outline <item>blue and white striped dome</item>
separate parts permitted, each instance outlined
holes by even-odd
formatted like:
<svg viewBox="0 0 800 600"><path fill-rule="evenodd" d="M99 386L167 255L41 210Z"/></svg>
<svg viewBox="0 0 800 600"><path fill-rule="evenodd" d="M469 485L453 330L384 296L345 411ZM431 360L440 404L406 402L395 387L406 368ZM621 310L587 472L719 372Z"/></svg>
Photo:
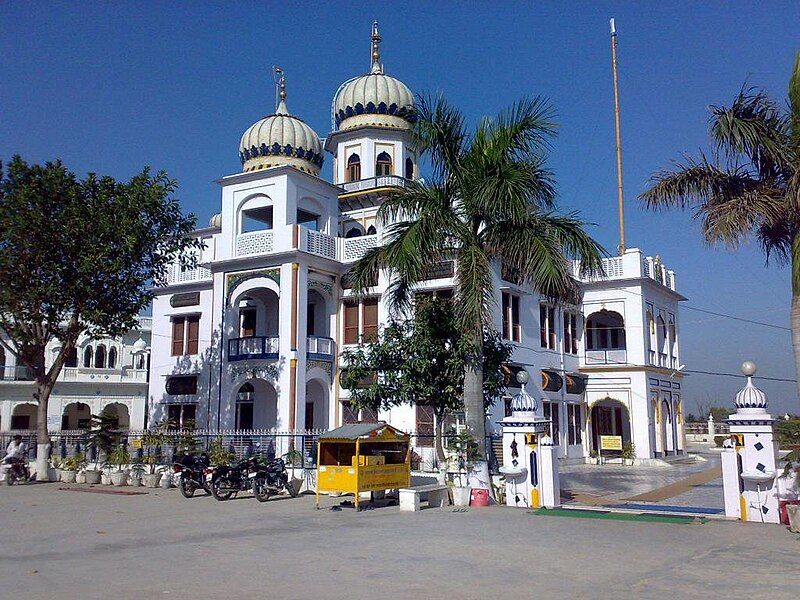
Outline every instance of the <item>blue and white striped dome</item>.
<svg viewBox="0 0 800 600"><path fill-rule="evenodd" d="M767 408L768 403L766 394L761 390L755 387L752 382L752 378L748 376L747 385L736 394L735 404L738 409L757 409L761 412Z"/></svg>

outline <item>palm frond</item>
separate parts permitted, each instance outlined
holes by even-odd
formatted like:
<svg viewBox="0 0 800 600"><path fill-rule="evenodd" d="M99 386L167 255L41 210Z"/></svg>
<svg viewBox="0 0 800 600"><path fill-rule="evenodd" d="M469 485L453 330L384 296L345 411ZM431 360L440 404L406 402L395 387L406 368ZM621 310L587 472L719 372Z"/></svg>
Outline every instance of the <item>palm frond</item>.
<svg viewBox="0 0 800 600"><path fill-rule="evenodd" d="M800 50L796 55L789 86L790 120L792 132L792 146L794 150L795 158L800 155ZM796 168L797 172L800 168Z"/></svg>
<svg viewBox="0 0 800 600"><path fill-rule="evenodd" d="M455 282L458 300L454 306L457 322L471 344L476 347L480 346L483 327L490 324L493 305L493 280L490 260L481 247L475 243L462 245L456 253Z"/></svg>
<svg viewBox="0 0 800 600"><path fill-rule="evenodd" d="M434 178L440 180L458 172L464 148L467 143L467 135L465 131L463 115L446 101L442 95L434 97L428 96L421 96L417 97L416 116L416 121L412 129L412 136L417 147L420 152L428 155L434 170Z"/></svg>

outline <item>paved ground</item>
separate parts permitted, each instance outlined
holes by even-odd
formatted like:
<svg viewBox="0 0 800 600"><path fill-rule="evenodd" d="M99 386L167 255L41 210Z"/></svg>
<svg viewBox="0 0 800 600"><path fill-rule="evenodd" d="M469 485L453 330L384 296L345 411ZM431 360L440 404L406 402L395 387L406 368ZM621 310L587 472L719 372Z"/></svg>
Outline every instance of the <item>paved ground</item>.
<svg viewBox="0 0 800 600"><path fill-rule="evenodd" d="M4 534L0 550L0 596L7 598L112 598L116 599L277 597L286 599L435 598L665 598L797 598L800 587L800 537L779 526L716 521L700 525L608 521L534 515L525 510L496 507L459 512L444 508L401 514L394 506L365 512L313 510L313 497L278 499L262 505L249 496L222 503L206 496L185 501L174 489L130 497L60 490L61 483L0 488L0 525Z"/></svg>

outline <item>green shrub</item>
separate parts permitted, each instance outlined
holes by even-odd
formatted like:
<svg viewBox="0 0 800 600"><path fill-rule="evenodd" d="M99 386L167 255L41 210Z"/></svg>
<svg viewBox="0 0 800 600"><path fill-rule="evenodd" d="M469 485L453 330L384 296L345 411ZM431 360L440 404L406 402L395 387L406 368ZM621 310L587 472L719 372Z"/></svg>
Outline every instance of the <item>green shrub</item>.
<svg viewBox="0 0 800 600"><path fill-rule="evenodd" d="M714 440L716 447L721 448L725 440L729 438L729 436L727 435L714 435Z"/></svg>
<svg viewBox="0 0 800 600"><path fill-rule="evenodd" d="M784 447L798 445L800 445L800 418L792 418L788 420L778 420L775 424L776 439L779 446Z"/></svg>

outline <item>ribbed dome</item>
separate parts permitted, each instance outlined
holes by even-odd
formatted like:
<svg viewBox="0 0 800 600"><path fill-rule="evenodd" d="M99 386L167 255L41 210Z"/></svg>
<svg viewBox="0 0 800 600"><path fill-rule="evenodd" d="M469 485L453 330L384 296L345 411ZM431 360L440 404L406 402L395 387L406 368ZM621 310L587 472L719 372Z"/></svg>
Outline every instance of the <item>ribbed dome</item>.
<svg viewBox="0 0 800 600"><path fill-rule="evenodd" d="M245 172L282 165L290 165L318 177L323 163L322 144L318 135L302 120L289 114L285 103L286 93L284 80L281 76L281 99L275 113L267 116L256 122L245 131L240 141L240 158Z"/></svg>
<svg viewBox="0 0 800 600"><path fill-rule="evenodd" d="M407 128L414 119L414 95L404 83L384 73L383 66L380 62L379 44L381 39L377 29L377 23L373 23L372 39L372 65L371 72L348 82L341 87L334 100L334 117L337 128L341 130L366 125L395 128Z"/></svg>
<svg viewBox="0 0 800 600"><path fill-rule="evenodd" d="M218 228L220 228L222 224L222 217L221 213L217 213L213 215L209 221L209 227Z"/></svg>
<svg viewBox="0 0 800 600"><path fill-rule="evenodd" d="M753 385L751 377L748 377L747 385L736 394L735 404L738 409L756 409L765 410L768 404L766 394L761 390L757 388Z"/></svg>

